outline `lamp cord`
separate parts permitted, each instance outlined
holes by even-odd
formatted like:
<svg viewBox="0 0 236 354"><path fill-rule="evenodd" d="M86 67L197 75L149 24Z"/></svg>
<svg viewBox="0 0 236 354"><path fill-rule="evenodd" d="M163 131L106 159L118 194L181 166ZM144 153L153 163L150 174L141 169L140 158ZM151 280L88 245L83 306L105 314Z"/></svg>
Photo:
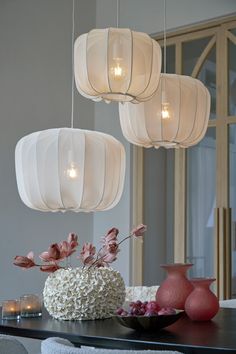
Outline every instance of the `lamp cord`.
<svg viewBox="0 0 236 354"><path fill-rule="evenodd" d="M116 23L116 27L119 28L119 18L120 8L120 4L119 0L117 0L117 4L116 2L117 7L116 16L117 14Z"/></svg>
<svg viewBox="0 0 236 354"><path fill-rule="evenodd" d="M75 127L74 126L74 46L75 28L75 21L74 17L75 9L75 0L72 0L72 40L71 44L72 48L72 78L71 95L71 128Z"/></svg>
<svg viewBox="0 0 236 354"><path fill-rule="evenodd" d="M166 73L166 0L164 0L164 73Z"/></svg>

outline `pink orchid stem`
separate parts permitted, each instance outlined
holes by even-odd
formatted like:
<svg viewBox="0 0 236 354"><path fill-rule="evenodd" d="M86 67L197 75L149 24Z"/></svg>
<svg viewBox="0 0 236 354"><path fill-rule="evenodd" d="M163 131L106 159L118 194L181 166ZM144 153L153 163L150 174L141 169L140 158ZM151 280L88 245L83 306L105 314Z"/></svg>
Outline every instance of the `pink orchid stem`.
<svg viewBox="0 0 236 354"><path fill-rule="evenodd" d="M119 245L125 241L126 240L132 237L134 235L132 234L129 235L119 242L118 245Z"/></svg>
<svg viewBox="0 0 236 354"><path fill-rule="evenodd" d="M99 253L102 249L104 247L101 247L98 252L97 255L96 260L90 265L88 269L89 269L93 266L98 262L103 259L106 255L106 254L102 256L99 258L97 257L99 257ZM132 234L129 235L122 240L118 243L118 246L126 240L132 237L134 235ZM110 262L105 262L108 263L112 263Z"/></svg>
<svg viewBox="0 0 236 354"><path fill-rule="evenodd" d="M89 269L100 260L105 256L103 254L103 256L99 258L99 254L100 252L103 248L103 246L102 246L97 253L95 261L90 265L88 269Z"/></svg>
<svg viewBox="0 0 236 354"><path fill-rule="evenodd" d="M89 269L93 266L98 262L103 259L106 255L104 255L99 258L98 259L99 253L100 252L102 248L99 250L99 251L95 260L88 268Z"/></svg>
<svg viewBox="0 0 236 354"><path fill-rule="evenodd" d="M97 264L95 263L97 263L105 257L107 255L104 255L94 261L88 268L89 269L94 266ZM109 262L104 262L107 263L111 263Z"/></svg>

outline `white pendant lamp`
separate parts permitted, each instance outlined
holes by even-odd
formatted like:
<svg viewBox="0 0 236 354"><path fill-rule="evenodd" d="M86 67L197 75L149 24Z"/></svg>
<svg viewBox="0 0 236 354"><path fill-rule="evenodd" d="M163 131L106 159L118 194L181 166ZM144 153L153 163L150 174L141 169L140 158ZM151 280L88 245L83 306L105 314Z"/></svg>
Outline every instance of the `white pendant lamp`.
<svg viewBox="0 0 236 354"><path fill-rule="evenodd" d="M202 82L189 76L170 74L166 74L166 1L164 0L164 74L161 74L159 85L156 92L149 101L135 105L129 103L119 104L119 109L120 121L123 134L128 141L136 145L144 147L153 147L157 148L161 146L167 148L171 148L188 147L197 144L204 136L208 125L210 110L210 96L209 92Z"/></svg>
<svg viewBox="0 0 236 354"><path fill-rule="evenodd" d="M123 134L128 141L136 145L146 147L153 147L157 148L161 146L168 148L172 147L176 148L181 147L186 147L197 144L201 140L205 134L208 124L210 109L210 95L206 87L198 80L188 76L171 74L161 74L159 86L154 96L149 101L136 105L132 105L128 103L123 104L119 104L119 109L120 121Z"/></svg>
<svg viewBox="0 0 236 354"><path fill-rule="evenodd" d="M129 101L135 103L145 101L151 98L157 88L159 80L161 68L161 50L158 43L145 33L131 31L131 29L111 28L105 29L95 29L78 37L75 42L74 51L74 67L76 86L81 95L96 101L104 100L107 102L114 101L125 102ZM117 28L119 22L118 18L119 10L119 0L117 0Z"/></svg>
<svg viewBox="0 0 236 354"><path fill-rule="evenodd" d="M71 210L76 212L85 211L97 211L110 209L116 205L120 199L123 189L125 170L125 152L121 143L111 136L103 133L78 129L64 128L52 129L33 133L22 138L17 144L15 153L17 184L19 193L22 200L27 206L33 209L44 211L62 211Z"/></svg>
<svg viewBox="0 0 236 354"><path fill-rule="evenodd" d="M123 190L125 171L125 153L123 145L113 137L109 135L94 131L90 131L73 128L74 90L74 77L72 74L72 99L71 128L50 129L33 133L24 137L17 143L15 153L15 163L17 183L19 194L23 202L30 208L42 211L65 211L69 210L77 212L81 211L85 212L107 210L115 206L119 201ZM73 1L73 35L72 42L74 45L74 0Z"/></svg>

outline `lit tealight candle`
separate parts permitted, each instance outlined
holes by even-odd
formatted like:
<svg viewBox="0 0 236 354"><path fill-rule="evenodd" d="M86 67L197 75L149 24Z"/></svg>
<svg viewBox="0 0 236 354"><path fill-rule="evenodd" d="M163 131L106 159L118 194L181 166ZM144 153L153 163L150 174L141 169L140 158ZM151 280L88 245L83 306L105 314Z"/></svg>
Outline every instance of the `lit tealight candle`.
<svg viewBox="0 0 236 354"><path fill-rule="evenodd" d="M19 300L6 300L2 302L2 319L19 319L20 317L20 304Z"/></svg>
<svg viewBox="0 0 236 354"><path fill-rule="evenodd" d="M38 317L42 315L42 311L41 300L38 295L28 294L30 295L25 295L21 296L20 301L20 311L21 317Z"/></svg>

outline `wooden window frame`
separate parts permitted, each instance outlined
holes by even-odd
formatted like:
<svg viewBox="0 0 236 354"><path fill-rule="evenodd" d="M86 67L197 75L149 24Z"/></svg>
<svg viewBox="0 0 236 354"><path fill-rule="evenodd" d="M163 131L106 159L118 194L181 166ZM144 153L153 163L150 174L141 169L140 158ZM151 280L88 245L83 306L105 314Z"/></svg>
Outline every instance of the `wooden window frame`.
<svg viewBox="0 0 236 354"><path fill-rule="evenodd" d="M230 238L231 212L229 206L229 165L228 142L228 128L230 124L236 124L236 116L228 116L227 108L228 86L227 82L228 78L227 43L228 38L236 44L236 40L227 31L231 28L236 28L236 13L230 16L226 16L213 20L175 30L167 33L167 45L175 45L175 65L177 74L182 74L182 43L192 40L209 36L213 37L198 60L193 71L193 77L197 76L204 62L204 58L216 42L216 54L217 70L216 74L217 82L216 81L218 95L216 111L218 119L210 120L209 127L216 127L216 152L217 156L216 179L216 184L217 194L215 216L215 275L217 279L217 292L221 299L230 297L231 291L230 287L231 279L231 263ZM174 235L174 262L185 262L186 254L186 149L177 149L175 153L175 212ZM132 201L133 219L133 225L143 221L143 196L144 192L143 179L143 148L133 146L133 197ZM143 285L143 243L139 240L135 240L131 250L132 263L131 261L131 281L132 285ZM157 34L153 36L163 46L163 34Z"/></svg>

